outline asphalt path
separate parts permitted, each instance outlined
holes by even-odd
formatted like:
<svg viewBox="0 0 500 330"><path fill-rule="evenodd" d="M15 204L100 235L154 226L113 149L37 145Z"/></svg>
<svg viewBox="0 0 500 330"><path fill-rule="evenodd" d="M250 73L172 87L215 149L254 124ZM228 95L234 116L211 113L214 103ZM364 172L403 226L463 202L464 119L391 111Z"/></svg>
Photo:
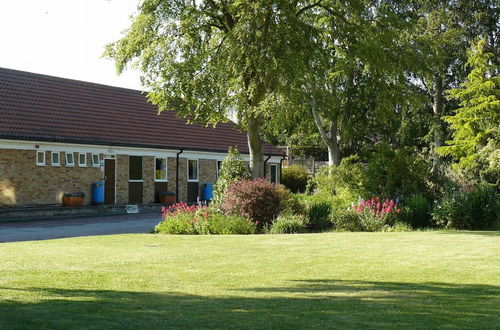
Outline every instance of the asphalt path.
<svg viewBox="0 0 500 330"><path fill-rule="evenodd" d="M149 233L154 226L161 221L161 217L159 213L149 213L147 214L135 214L119 215L96 217L86 217L55 219L50 219L31 221L5 222L0 222L0 243L7 242L41 240L82 236L105 235L131 233Z"/></svg>

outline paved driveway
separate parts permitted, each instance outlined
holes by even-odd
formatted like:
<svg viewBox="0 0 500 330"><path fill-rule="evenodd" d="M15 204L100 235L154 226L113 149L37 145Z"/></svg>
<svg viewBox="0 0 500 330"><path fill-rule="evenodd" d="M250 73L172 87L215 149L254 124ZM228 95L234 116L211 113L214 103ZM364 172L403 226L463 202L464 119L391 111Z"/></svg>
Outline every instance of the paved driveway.
<svg viewBox="0 0 500 330"><path fill-rule="evenodd" d="M119 234L126 233L148 233L161 219L160 214L154 213L149 214L134 214L97 217L61 219L17 222L4 223L0 222L0 242L6 242L51 239L69 237L99 235Z"/></svg>

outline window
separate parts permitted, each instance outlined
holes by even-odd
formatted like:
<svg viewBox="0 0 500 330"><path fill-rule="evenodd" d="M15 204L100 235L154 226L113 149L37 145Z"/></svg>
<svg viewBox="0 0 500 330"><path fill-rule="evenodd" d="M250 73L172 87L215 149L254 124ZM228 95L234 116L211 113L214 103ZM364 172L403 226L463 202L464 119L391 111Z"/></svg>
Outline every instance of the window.
<svg viewBox="0 0 500 330"><path fill-rule="evenodd" d="M79 153L79 166L82 167L86 167L87 165L87 157L86 153Z"/></svg>
<svg viewBox="0 0 500 330"><path fill-rule="evenodd" d="M44 166L45 164L45 152L43 151L37 151L36 154L36 165L39 166Z"/></svg>
<svg viewBox="0 0 500 330"><path fill-rule="evenodd" d="M277 164L271 164L270 169L270 180L272 183L276 183L277 181Z"/></svg>
<svg viewBox="0 0 500 330"><path fill-rule="evenodd" d="M198 181L198 160L196 159L189 159L188 162L188 181Z"/></svg>
<svg viewBox="0 0 500 330"><path fill-rule="evenodd" d="M51 165L54 166L60 166L60 153L58 152L51 152L51 157L52 155L51 161Z"/></svg>
<svg viewBox="0 0 500 330"><path fill-rule="evenodd" d="M218 179L220 175L220 173L222 166L222 161L217 161L216 177Z"/></svg>
<svg viewBox="0 0 500 330"><path fill-rule="evenodd" d="M142 181L142 157L140 156L130 156L129 159L129 181Z"/></svg>
<svg viewBox="0 0 500 330"><path fill-rule="evenodd" d="M92 154L92 162L94 167L96 167L100 166L100 159L99 154Z"/></svg>
<svg viewBox="0 0 500 330"><path fill-rule="evenodd" d="M167 159L165 158L155 158L155 181L162 181L166 182L167 180Z"/></svg>
<svg viewBox="0 0 500 330"><path fill-rule="evenodd" d="M74 154L71 152L66 152L66 166L74 166Z"/></svg>

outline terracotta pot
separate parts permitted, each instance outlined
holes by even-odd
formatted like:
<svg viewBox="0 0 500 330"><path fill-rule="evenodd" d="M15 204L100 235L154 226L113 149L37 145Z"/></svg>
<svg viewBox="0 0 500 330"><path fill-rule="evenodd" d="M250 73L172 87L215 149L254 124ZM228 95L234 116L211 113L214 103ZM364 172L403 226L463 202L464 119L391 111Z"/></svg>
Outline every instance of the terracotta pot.
<svg viewBox="0 0 500 330"><path fill-rule="evenodd" d="M175 203L176 197L175 195L159 195L159 200L160 204L171 204Z"/></svg>
<svg viewBox="0 0 500 330"><path fill-rule="evenodd" d="M63 205L64 206L75 207L79 207L83 205L84 197L62 197Z"/></svg>

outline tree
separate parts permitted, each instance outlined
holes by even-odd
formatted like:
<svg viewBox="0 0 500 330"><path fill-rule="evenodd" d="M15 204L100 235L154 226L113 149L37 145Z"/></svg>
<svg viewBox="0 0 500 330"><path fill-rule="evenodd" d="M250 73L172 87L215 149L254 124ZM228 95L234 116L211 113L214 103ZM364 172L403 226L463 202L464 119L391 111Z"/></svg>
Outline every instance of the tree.
<svg viewBox="0 0 500 330"><path fill-rule="evenodd" d="M250 156L250 164L253 177L264 177L262 124L273 115L264 105L274 92L285 87L283 78L294 73L294 58L310 45L304 37L303 23L297 18L297 14L308 10L308 1L270 0L236 1L210 0L200 1L145 0L139 5L139 10L125 36L116 42L108 45L105 54L116 61L117 71L121 72L130 64L139 66L143 73L142 81L150 90L148 97L151 102L157 105L160 111L175 109L179 114L189 120L213 124L227 120L228 112L235 114L239 124L247 133Z"/></svg>
<svg viewBox="0 0 500 330"><path fill-rule="evenodd" d="M222 162L220 171L218 177L217 181L214 188L214 196L211 205L215 208L219 210L222 204L222 201L227 189L232 182L237 181L243 179L249 179L248 172L238 151L236 148L230 147L227 154L226 158Z"/></svg>
<svg viewBox="0 0 500 330"><path fill-rule="evenodd" d="M405 63L413 58L412 52L405 42L405 34L406 24L397 5L391 6L377 1L360 0L351 2L319 1L312 6L312 10L302 15L309 28L309 35L315 46L305 59L304 73L296 83L297 103L308 104L309 113L324 144L328 150L329 165L338 165L341 160L341 147L353 149L354 145L367 141L374 143L380 135L377 131L384 132L388 122L399 114L396 105L406 103L404 97L408 78L404 75Z"/></svg>
<svg viewBox="0 0 500 330"><path fill-rule="evenodd" d="M492 62L494 54L485 52L484 48L486 43L484 39L480 39L470 50L467 65L471 70L461 88L456 88L449 91L450 98L460 100L460 108L456 109L454 115L442 117L449 124L453 132L453 139L447 141L447 145L436 149L441 155L450 155L458 161L457 166L465 169L473 167L481 150L487 146L500 141L500 86L499 67Z"/></svg>

